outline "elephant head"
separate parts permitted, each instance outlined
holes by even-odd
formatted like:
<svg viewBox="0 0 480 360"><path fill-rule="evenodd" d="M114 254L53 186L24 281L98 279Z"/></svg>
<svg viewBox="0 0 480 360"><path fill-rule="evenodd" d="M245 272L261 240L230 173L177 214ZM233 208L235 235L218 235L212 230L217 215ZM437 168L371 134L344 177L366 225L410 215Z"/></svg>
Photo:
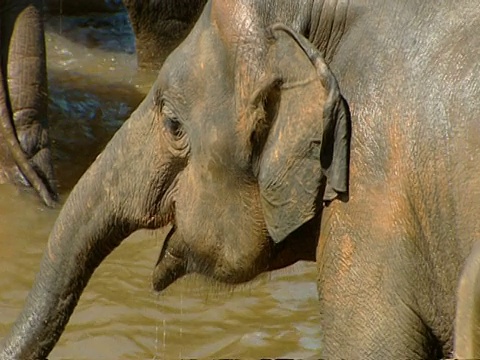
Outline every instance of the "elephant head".
<svg viewBox="0 0 480 360"><path fill-rule="evenodd" d="M148 96L117 133L73 189L52 230L40 270L25 307L4 345L3 354L34 358L45 357L58 339L94 269L128 235L139 228L156 228L172 225L154 271L154 288L160 291L186 273L200 273L228 283L245 282L266 271L286 266L300 259L314 260L322 203L347 194L348 159L350 130L348 109L340 94L334 77L314 47L300 35L282 25L269 26L266 19L252 16L242 22L230 15L236 11L234 2L216 1L207 4L199 20L185 41L169 56Z"/></svg>

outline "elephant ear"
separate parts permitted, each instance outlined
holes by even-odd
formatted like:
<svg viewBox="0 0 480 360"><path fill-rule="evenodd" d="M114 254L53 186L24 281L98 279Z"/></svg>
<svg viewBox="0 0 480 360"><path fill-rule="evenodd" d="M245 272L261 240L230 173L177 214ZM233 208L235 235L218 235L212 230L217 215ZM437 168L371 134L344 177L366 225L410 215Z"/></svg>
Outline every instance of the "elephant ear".
<svg viewBox="0 0 480 360"><path fill-rule="evenodd" d="M273 38L268 54L266 77L273 80L263 84L256 92L257 102L263 104L265 117L270 119L268 134L258 160L257 171L262 205L269 234L277 244L291 233L315 216L321 199L331 201L337 198L343 201L348 200L349 149L351 129L349 111L345 100L341 97L336 80L317 49L306 39L284 25L278 24L271 27Z"/></svg>

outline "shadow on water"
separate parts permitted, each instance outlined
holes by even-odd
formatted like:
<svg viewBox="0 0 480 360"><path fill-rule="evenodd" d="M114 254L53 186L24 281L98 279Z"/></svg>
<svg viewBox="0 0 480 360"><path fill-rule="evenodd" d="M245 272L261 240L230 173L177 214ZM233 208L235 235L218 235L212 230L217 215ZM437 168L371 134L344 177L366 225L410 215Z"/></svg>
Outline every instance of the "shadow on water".
<svg viewBox="0 0 480 360"><path fill-rule="evenodd" d="M51 73L50 78L53 84L50 88L50 99L51 139L57 176L59 180L59 189L61 193L68 192L93 161L113 135L142 100L145 94L132 84L100 81L96 76L71 75L68 80L60 83L54 79L62 74Z"/></svg>
<svg viewBox="0 0 480 360"><path fill-rule="evenodd" d="M47 32L57 34L70 41L81 45L86 48L93 48L106 51L113 53L121 53L134 54L135 50L134 37L126 10L124 9L112 14L103 14L72 16L58 16L51 15L47 17L46 28Z"/></svg>
<svg viewBox="0 0 480 360"><path fill-rule="evenodd" d="M108 13L117 12L124 8L122 0L42 0L49 14L64 15L74 15L94 13Z"/></svg>
<svg viewBox="0 0 480 360"><path fill-rule="evenodd" d="M136 58L133 53L134 39L126 13L76 17L50 17L46 39L48 57L49 85L49 104L50 134L60 192L64 195L68 192L118 129L142 100L155 78L157 72L145 70L137 70Z"/></svg>

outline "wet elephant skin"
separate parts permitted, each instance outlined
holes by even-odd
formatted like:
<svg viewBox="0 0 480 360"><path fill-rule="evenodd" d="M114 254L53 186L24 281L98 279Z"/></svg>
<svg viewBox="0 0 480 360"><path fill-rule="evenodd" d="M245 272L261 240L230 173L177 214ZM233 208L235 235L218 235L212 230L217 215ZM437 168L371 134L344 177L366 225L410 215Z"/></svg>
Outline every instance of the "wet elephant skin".
<svg viewBox="0 0 480 360"><path fill-rule="evenodd" d="M247 282L259 274L301 260L313 260L316 247L322 354L326 358L442 358L452 356L457 283L464 263L480 230L477 218L480 200L476 174L480 169L478 58L480 13L474 0L457 4L407 1L239 1L209 1L187 39L167 58L149 94L76 185L54 225L40 269L24 309L3 345L3 358L45 358L58 339L93 271L124 238L139 228L154 229L172 225L154 271L154 287L159 291L186 274L199 273L230 284Z"/></svg>

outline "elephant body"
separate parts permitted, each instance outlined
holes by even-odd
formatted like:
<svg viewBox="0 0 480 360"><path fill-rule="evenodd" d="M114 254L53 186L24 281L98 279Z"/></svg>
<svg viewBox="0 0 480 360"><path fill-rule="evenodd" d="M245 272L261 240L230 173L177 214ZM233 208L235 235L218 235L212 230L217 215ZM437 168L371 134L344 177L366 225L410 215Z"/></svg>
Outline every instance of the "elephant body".
<svg viewBox="0 0 480 360"><path fill-rule="evenodd" d="M394 357L415 358L451 357L455 297L460 270L480 230L476 215L480 210L480 192L476 175L480 169L480 105L475 99L480 95L478 77L480 67L476 59L480 53L480 37L473 35L474 28L480 24L480 15L473 2L465 2L459 7L452 4L408 1L376 3L375 15L365 10L359 25L353 27L339 45L330 65L352 112L353 131L350 175L351 197L348 204L336 202L324 209L318 250L320 308L325 319L322 328L326 341L344 345L343 353L336 347L327 352L327 358L338 354L344 358ZM344 321L335 321L339 315L345 316Z"/></svg>
<svg viewBox="0 0 480 360"><path fill-rule="evenodd" d="M479 37L475 35L480 25L480 12L474 0L459 4L432 1L364 1L210 0L186 40L167 58L151 91L74 188L51 233L39 273L23 311L3 345L1 359L45 357L57 341L94 269L122 240L137 229L173 226L166 238L153 274L154 289L160 291L187 273L200 273L226 283L245 283L259 274L302 260L317 260L323 358L440 358L452 356L457 286L462 268L479 233L480 199L476 175L480 171Z"/></svg>

